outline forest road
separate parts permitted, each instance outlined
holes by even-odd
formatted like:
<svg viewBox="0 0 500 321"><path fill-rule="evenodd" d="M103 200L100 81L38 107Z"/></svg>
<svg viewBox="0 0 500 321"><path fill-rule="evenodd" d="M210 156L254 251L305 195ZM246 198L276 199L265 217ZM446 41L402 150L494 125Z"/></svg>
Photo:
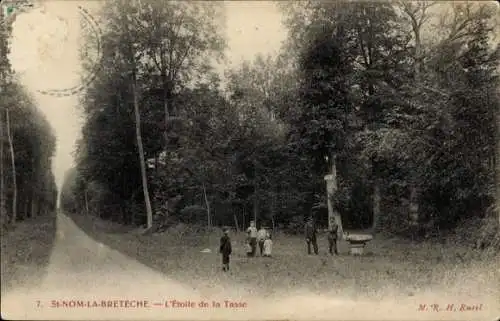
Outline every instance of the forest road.
<svg viewBox="0 0 500 321"><path fill-rule="evenodd" d="M390 301L354 301L344 298L323 296L310 293L284 293L274 299L252 298L236 284L232 289L225 288L223 292L194 290L94 240L77 227L71 219L63 214L58 214L57 234L46 275L40 286L34 289L16 289L3 295L1 305L2 317L6 319L55 320L164 320L168 319L181 320L257 320L288 319L317 320L350 319L437 320L458 320L493 319L495 312L485 304L483 311L467 312L417 312L419 304L434 302L428 298L396 298ZM224 300L243 302L247 306L238 308L225 308ZM195 306L172 306L172 300L182 302L191 301ZM471 303L471 301L461 301L447 297L447 303ZM201 301L205 301L209 307L201 307L197 304ZM211 306L213 301L221 302L220 307ZM435 293L437 299L441 294Z"/></svg>

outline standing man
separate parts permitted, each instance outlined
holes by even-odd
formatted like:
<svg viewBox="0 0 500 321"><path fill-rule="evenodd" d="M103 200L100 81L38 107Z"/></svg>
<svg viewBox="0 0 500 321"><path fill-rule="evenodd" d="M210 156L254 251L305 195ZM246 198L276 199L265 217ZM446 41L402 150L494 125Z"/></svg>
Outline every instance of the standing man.
<svg viewBox="0 0 500 321"><path fill-rule="evenodd" d="M232 252L232 247L230 238L228 234L229 234L229 230L228 228L224 228L223 233L224 233L220 240L220 245L219 252L222 256L222 269L224 272L229 271L229 268L230 256Z"/></svg>
<svg viewBox="0 0 500 321"><path fill-rule="evenodd" d="M337 256L338 254L337 244L338 226L335 220L334 219L331 225L331 229L329 229L328 234L329 252L332 256L334 252Z"/></svg>
<svg viewBox="0 0 500 321"><path fill-rule="evenodd" d="M251 246L251 251L249 254L249 256L254 257L256 253L257 239L257 232L258 232L254 221L252 221L250 222L250 226L247 230L247 232L250 248Z"/></svg>
<svg viewBox="0 0 500 321"><path fill-rule="evenodd" d="M311 253L311 244L312 244L314 251L315 254L318 255L317 234L316 228L312 217L310 217L306 223L305 228L305 233L308 251L309 256Z"/></svg>

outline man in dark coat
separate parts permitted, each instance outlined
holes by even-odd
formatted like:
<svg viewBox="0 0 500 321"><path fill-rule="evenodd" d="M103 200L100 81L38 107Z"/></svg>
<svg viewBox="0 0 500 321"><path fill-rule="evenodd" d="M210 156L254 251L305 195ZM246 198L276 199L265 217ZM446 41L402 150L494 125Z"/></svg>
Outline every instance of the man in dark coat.
<svg viewBox="0 0 500 321"><path fill-rule="evenodd" d="M334 220L332 223L331 229L329 229L328 234L329 252L332 256L334 252L337 256L338 255L337 242L338 226L336 222Z"/></svg>
<svg viewBox="0 0 500 321"><path fill-rule="evenodd" d="M222 256L222 267L223 271L228 271L229 269L230 256L232 252L231 239L230 241L229 233L229 229L225 228L224 231L224 235L221 237L220 242L220 247L219 251Z"/></svg>
<svg viewBox="0 0 500 321"><path fill-rule="evenodd" d="M305 233L308 251L308 254L311 254L311 245L313 246L314 252L317 256L318 255L317 234L316 228L312 217L310 218L309 218L305 225Z"/></svg>

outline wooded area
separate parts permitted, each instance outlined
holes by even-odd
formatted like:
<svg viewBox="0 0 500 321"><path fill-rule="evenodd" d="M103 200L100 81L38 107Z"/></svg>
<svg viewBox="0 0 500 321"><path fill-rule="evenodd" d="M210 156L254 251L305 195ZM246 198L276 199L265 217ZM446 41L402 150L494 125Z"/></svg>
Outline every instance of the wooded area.
<svg viewBox="0 0 500 321"><path fill-rule="evenodd" d="M8 58L9 52L9 40L11 33L11 25L5 22L2 10L0 29L0 223L3 234L5 228L11 228L15 227L16 222L55 212L57 201L57 188L54 176L52 172L52 158L55 152L56 140L52 128L43 114L27 91L20 83L12 69Z"/></svg>
<svg viewBox="0 0 500 321"><path fill-rule="evenodd" d="M250 219L292 233L302 231L304 217L313 213L320 224L326 226L327 216L325 174L336 174L337 188L332 204L347 229L373 228L377 231L406 237L431 236L454 229L465 220L488 218L488 235L481 236L489 242L498 236L499 210L496 202L498 186L496 172L498 156L499 102L499 50L494 38L499 6L494 3L368 2L347 3L306 1L280 4L289 34L278 56L259 56L235 69L227 70L222 80L213 63L222 61L225 44L221 22L224 18L222 4L214 2L189 2L127 1L106 2L101 14L103 56L98 74L80 101L85 121L75 152L76 167L67 174L61 197L62 209L131 225L144 225L155 230L179 222L204 225L246 227ZM52 146L47 130L35 136L41 142L30 146L48 146L36 151L47 164ZM21 139L22 128L14 136L17 169L25 165ZM23 170L17 180L22 199L26 199L25 189L27 172ZM95 39L89 34L86 45L95 46ZM21 128L15 123L13 111L11 128ZM39 171L31 172L41 183ZM10 171L6 160L3 170ZM90 62L83 67L93 70Z"/></svg>

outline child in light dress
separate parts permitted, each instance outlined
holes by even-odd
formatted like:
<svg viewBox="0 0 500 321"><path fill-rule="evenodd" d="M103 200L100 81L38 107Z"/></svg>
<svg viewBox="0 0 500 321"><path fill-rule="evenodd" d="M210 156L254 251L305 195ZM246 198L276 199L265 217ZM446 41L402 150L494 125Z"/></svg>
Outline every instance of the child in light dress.
<svg viewBox="0 0 500 321"><path fill-rule="evenodd" d="M271 238L271 234L268 232L264 241L263 250L263 256L266 257L271 257L273 243Z"/></svg>

